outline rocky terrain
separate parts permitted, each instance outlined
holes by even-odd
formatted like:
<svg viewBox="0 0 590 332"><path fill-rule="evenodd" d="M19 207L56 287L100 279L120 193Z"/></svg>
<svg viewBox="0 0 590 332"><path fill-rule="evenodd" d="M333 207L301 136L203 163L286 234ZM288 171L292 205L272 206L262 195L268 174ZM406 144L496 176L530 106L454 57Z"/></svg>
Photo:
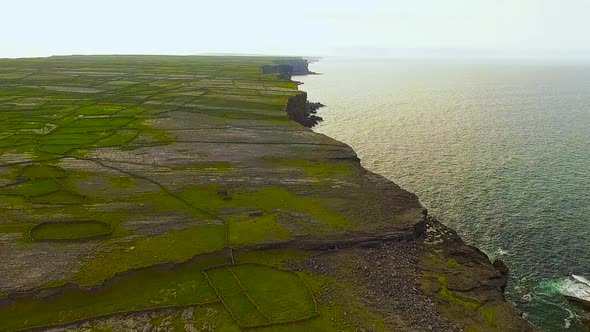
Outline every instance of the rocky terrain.
<svg viewBox="0 0 590 332"><path fill-rule="evenodd" d="M0 260L0 331L27 330L60 331L443 331L528 331L533 329L503 297L507 270L501 262L492 263L482 252L462 242L453 231L427 216L417 197L384 178L362 168L353 150L347 145L311 131L319 104L310 104L290 76L307 72L307 62L300 58L129 56L74 56L0 61Z"/></svg>

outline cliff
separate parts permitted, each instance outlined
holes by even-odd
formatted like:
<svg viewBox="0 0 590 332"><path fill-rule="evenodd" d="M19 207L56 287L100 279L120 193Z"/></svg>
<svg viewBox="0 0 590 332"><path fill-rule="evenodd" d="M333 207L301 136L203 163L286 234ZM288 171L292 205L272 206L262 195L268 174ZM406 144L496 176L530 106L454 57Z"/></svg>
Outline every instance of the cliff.
<svg viewBox="0 0 590 332"><path fill-rule="evenodd" d="M322 121L322 118L316 115L317 109L322 106L317 106L317 103L310 103L307 99L307 94L304 92L302 92L290 98L289 99L286 105L285 111L290 119L294 121L307 127L312 127Z"/></svg>
<svg viewBox="0 0 590 332"><path fill-rule="evenodd" d="M455 324L454 328L472 330L504 330L525 331L535 329L521 318L521 313L505 301L503 293L506 287L509 270L501 260L491 262L487 256L476 247L465 244L455 231L427 215L427 210L423 208L424 221L416 224L411 239L420 245L420 258L415 261L421 271L420 282L420 289L438 308L440 313ZM310 121L310 116L315 116L309 110L306 92L303 92L289 99L286 109L289 118L310 128L318 122ZM373 235L370 240L360 241L351 246L371 247L378 252L380 248L387 248L387 243L401 241L403 237L390 238ZM384 261L372 262L373 269L387 265ZM389 279L382 275L379 281L380 285L387 284ZM502 324L495 324L495 319L501 316ZM395 264L389 263L391 269L396 269ZM380 179L386 185L389 181L385 179ZM383 300L375 300L383 305ZM387 255L381 259L387 260ZM481 324L474 323L479 320Z"/></svg>
<svg viewBox="0 0 590 332"><path fill-rule="evenodd" d="M266 64L261 66L263 74L267 74L276 73L282 75L283 78L290 79L294 75L306 75L310 73L308 67L308 63L305 59L297 58L286 58L284 59L278 59L273 61L273 64Z"/></svg>
<svg viewBox="0 0 590 332"><path fill-rule="evenodd" d="M302 91L297 94L289 98L285 107L285 111L290 119L307 127L312 127L321 121L322 121L322 118L316 115L316 110L323 106L321 103L310 103L307 99L307 93ZM292 59L287 59L275 60L273 64L260 66L264 74L277 74L281 77L287 80L291 80L291 77L295 75L305 75L310 74L307 60L300 58L296 58Z"/></svg>
<svg viewBox="0 0 590 332"><path fill-rule="evenodd" d="M527 331L533 328L502 298L507 272L501 263L492 264L482 252L466 244L451 230L429 217L416 196L381 176L365 170L351 147L310 130L313 107L289 76L307 72L307 63L300 58L129 56L74 56L39 59L0 60L0 83L3 87L0 147L0 283L0 331L29 330L66 331L240 331L244 330L321 331Z"/></svg>

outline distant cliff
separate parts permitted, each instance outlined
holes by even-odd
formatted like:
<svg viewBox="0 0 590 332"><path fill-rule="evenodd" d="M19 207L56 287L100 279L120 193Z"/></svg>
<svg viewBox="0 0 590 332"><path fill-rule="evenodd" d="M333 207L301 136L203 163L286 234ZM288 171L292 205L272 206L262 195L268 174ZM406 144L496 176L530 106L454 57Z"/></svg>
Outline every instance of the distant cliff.
<svg viewBox="0 0 590 332"><path fill-rule="evenodd" d="M322 118L316 115L316 110L323 106L321 103L310 103L307 99L307 93L302 91L288 100L285 110L289 118L307 127L311 127L322 121ZM270 74L274 73L278 74L283 78L289 80L295 75L305 75L310 73L307 60L302 58L289 58L287 59L274 60L274 64L268 65L264 65L261 67L264 74Z"/></svg>
<svg viewBox="0 0 590 332"><path fill-rule="evenodd" d="M287 59L274 60L275 64L269 65L263 65L262 70L264 74L277 73L281 74L284 78L289 78L294 75L304 75L309 74L308 63L306 59L300 58L287 58Z"/></svg>

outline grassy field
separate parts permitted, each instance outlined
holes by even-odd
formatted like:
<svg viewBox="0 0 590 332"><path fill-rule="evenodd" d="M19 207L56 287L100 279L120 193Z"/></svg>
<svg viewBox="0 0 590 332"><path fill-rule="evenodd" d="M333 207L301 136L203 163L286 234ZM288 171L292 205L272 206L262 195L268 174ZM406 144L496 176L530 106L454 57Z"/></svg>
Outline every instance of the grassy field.
<svg viewBox="0 0 590 332"><path fill-rule="evenodd" d="M31 229L30 235L31 239L39 241L48 240L71 240L92 238L100 236L108 236L112 231L112 227L108 224L97 221L81 221L69 222L49 222L40 224Z"/></svg>
<svg viewBox="0 0 590 332"><path fill-rule="evenodd" d="M238 256L236 250L254 245L274 244L303 237L316 237L343 233L359 218L342 197L341 185L357 180L359 165L345 159L330 161L350 152L346 146L314 134L286 117L285 106L289 98L300 93L295 83L276 73L262 74L261 66L275 63L275 58L259 57L73 56L0 61L0 215L0 234L4 240L0 253L4 265L0 273L5 276L0 286L0 331L50 326L110 315L165 308L215 308L216 315L209 316L222 330L299 331L303 329L339 330L333 310L314 299L322 290L307 283L317 283L314 276L289 270L283 262L308 256L306 252L278 251L245 251ZM180 329L179 317L172 324Z"/></svg>

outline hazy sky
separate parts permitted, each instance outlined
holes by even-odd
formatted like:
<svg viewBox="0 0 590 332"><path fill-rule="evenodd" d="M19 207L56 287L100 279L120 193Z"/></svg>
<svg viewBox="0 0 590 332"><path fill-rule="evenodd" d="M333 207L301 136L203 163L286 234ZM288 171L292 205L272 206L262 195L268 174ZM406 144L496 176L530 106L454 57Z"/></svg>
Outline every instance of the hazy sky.
<svg viewBox="0 0 590 332"><path fill-rule="evenodd" d="M269 0L67 0L2 0L0 26L0 57L41 56L56 54L154 53L161 54L195 54L207 52L225 52L318 55L351 52L355 49L407 49L458 49L510 54L590 54L590 0L363 0L357 1L335 0L293 0L289 1Z"/></svg>

